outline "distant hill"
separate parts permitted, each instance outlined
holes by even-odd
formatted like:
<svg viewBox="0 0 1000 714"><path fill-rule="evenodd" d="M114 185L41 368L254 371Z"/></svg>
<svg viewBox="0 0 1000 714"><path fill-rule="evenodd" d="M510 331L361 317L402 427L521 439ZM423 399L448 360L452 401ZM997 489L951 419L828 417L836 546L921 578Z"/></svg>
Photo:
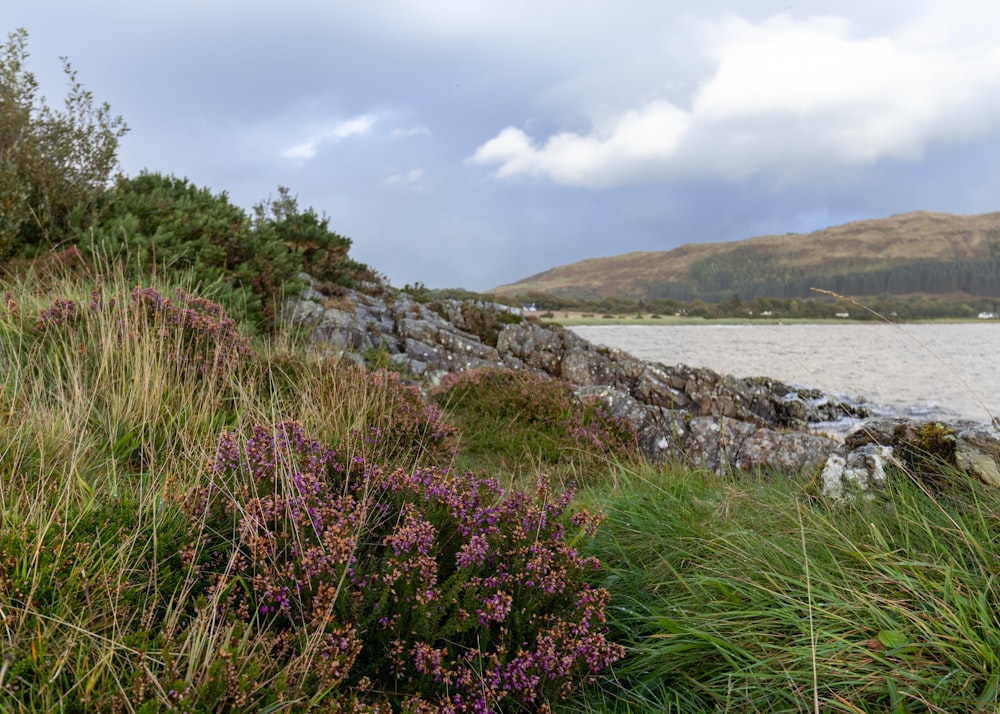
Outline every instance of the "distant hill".
<svg viewBox="0 0 1000 714"><path fill-rule="evenodd" d="M554 268L489 292L499 295L520 295L539 293L584 300L604 298L702 300L717 302L736 294L747 300L757 296L794 298L813 296L812 287L852 296L920 294L1000 296L1000 213L964 216L920 211L879 219L858 221L809 233L758 237L735 242L688 244L669 251L640 252L587 260Z"/></svg>

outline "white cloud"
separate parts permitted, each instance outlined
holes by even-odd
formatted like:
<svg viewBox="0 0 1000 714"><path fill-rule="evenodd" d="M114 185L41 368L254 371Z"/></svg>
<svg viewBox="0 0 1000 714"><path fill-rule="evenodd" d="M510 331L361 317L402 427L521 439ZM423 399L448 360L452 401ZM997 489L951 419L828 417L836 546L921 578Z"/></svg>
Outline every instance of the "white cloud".
<svg viewBox="0 0 1000 714"><path fill-rule="evenodd" d="M314 158L320 145L333 141L337 141L351 137L365 135L369 133L382 116L376 113L367 113L350 119L339 120L327 125L316 127L309 132L310 136L305 140L288 147L281 152L281 156L287 159L306 160Z"/></svg>
<svg viewBox="0 0 1000 714"><path fill-rule="evenodd" d="M418 182L423 178L424 174L423 170L419 169L412 169L403 173L391 175L385 179L385 183L390 185L395 184L414 184Z"/></svg>
<svg viewBox="0 0 1000 714"><path fill-rule="evenodd" d="M393 138L406 138L418 136L428 136L432 134L429 128L422 126L417 127L401 128L394 129L389 135Z"/></svg>
<svg viewBox="0 0 1000 714"><path fill-rule="evenodd" d="M710 61L710 71L685 99L644 98L628 109L594 120L586 132L559 132L541 141L510 125L476 149L471 161L496 168L499 177L536 176L571 185L612 186L661 179L710 178L741 179L762 173L789 179L838 167L868 164L885 159L917 160L933 143L976 139L1000 127L1000 46L985 42L967 43L965 39L980 32L944 25L927 14L883 34L862 35L849 21L834 17L797 19L781 14L756 22L733 16L688 26L703 59Z"/></svg>

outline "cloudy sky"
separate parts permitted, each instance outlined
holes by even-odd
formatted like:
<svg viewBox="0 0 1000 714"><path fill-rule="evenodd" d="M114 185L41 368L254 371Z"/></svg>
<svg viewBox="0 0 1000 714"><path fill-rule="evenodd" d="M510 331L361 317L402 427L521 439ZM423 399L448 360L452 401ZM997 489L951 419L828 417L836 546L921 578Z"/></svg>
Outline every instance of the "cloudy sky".
<svg viewBox="0 0 1000 714"><path fill-rule="evenodd" d="M803 232L852 220L922 209L960 213L1000 211L1000 4L993 0L698 0L271 0L87 0L8 0L0 17L5 33L22 26L29 32L30 65L51 105L59 105L66 89L58 57L68 55L84 85L131 125L121 147L122 168L129 175L146 169L189 178L248 207L287 185L302 203L330 216L331 228L354 239L353 255L387 275L391 282L483 290L584 258L774 233Z"/></svg>

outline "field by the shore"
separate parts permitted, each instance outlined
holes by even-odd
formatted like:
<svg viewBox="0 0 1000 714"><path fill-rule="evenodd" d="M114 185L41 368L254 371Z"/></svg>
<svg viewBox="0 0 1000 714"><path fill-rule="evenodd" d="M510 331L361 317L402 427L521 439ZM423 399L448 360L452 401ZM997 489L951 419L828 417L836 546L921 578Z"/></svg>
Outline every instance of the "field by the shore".
<svg viewBox="0 0 1000 714"><path fill-rule="evenodd" d="M614 314L580 311L556 310L527 312L526 316L543 322L567 326L634 325L657 326L714 325L753 325L830 324L859 323L877 321L902 325L902 321L893 320L885 316L872 315L866 320L851 317L823 319L815 318L786 318L771 316L757 316L714 318L671 314L643 313ZM931 319L906 321L917 323L976 323L991 324L998 320L982 320L974 318L937 318Z"/></svg>

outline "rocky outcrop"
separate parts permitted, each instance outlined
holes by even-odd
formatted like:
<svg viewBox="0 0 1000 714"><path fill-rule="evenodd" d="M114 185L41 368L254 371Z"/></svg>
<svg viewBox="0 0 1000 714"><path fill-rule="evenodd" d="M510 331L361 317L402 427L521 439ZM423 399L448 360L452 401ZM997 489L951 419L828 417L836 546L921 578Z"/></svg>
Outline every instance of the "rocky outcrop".
<svg viewBox="0 0 1000 714"><path fill-rule="evenodd" d="M652 459L682 461L715 471L769 469L820 474L821 490L831 498L843 498L852 493L868 493L885 483L885 466L891 462L907 465L899 454L916 454L931 441L944 447L950 463L980 480L1000 486L1000 433L989 427L968 427L947 434L907 420L869 419L842 441L809 432L809 426L849 416L860 419L869 415L864 404L848 403L816 390L798 389L769 378L740 379L703 368L645 362L617 349L594 345L567 329L523 318L516 309L488 302L449 300L421 304L403 292L387 291L378 296L349 290L334 299L310 288L284 306L282 319L311 331L312 340L324 350L358 360L391 364L416 380L433 383L446 373L489 366L534 370L573 384L579 397L600 399L611 413L635 425L643 452Z"/></svg>
<svg viewBox="0 0 1000 714"><path fill-rule="evenodd" d="M1000 487L1000 432L996 425L974 424L947 424L900 418L877 418L862 421L828 457L821 472L820 481L822 493L833 500L855 496L871 497L887 483L887 466L894 465L904 472L933 486L937 486L948 471L975 479L993 487Z"/></svg>
<svg viewBox="0 0 1000 714"><path fill-rule="evenodd" d="M644 403L617 389L605 386L586 386L575 389L578 396L600 399L610 414L625 419L636 426L640 447L644 454L654 459L681 462L720 473L735 468L745 471L768 469L799 473L817 469L838 445L837 441L828 437L802 432L788 432L725 416L696 416L685 410Z"/></svg>
<svg viewBox="0 0 1000 714"><path fill-rule="evenodd" d="M769 427L802 429L813 423L832 421L845 416L868 416L865 406L839 400L815 390L797 390L776 380L763 378L744 380L710 370L682 365L671 366L643 361L619 350L593 344L566 329L532 322L525 322L504 328L497 345L501 353L515 356L520 363L582 386L611 386L634 397L643 403L668 409L677 409L701 416L725 417Z"/></svg>

